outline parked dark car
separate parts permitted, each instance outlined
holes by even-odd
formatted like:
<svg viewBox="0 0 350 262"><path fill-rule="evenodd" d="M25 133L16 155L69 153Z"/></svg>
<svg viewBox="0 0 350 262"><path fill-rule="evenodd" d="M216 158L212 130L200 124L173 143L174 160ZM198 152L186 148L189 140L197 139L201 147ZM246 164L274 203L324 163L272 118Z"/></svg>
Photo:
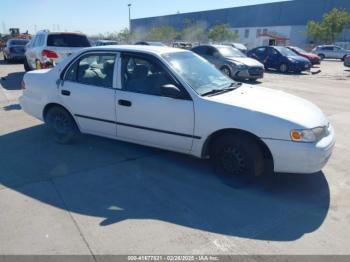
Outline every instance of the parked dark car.
<svg viewBox="0 0 350 262"><path fill-rule="evenodd" d="M185 49L188 50L192 48L192 46L193 48L192 43L188 42L174 42L172 46L175 48Z"/></svg>
<svg viewBox="0 0 350 262"><path fill-rule="evenodd" d="M3 50L3 56L5 61L15 61L24 60L25 47L29 42L29 40L23 39L11 39L7 41L6 45Z"/></svg>
<svg viewBox="0 0 350 262"><path fill-rule="evenodd" d="M98 40L94 42L94 46L101 46L114 45L118 45L118 42L113 40Z"/></svg>
<svg viewBox="0 0 350 262"><path fill-rule="evenodd" d="M297 54L310 60L311 64L314 65L319 65L321 62L321 58L317 55L306 51L298 47L294 46L287 46L287 48L288 48Z"/></svg>
<svg viewBox="0 0 350 262"><path fill-rule="evenodd" d="M248 57L237 49L230 46L222 45L201 45L193 48L191 50L204 58L214 65L225 74L230 77L237 80L243 80L247 79L253 81L255 81L260 78L263 78L264 72L264 66L259 62L255 60Z"/></svg>
<svg viewBox="0 0 350 262"><path fill-rule="evenodd" d="M156 46L166 46L166 45L160 42L150 41L139 41L141 42L136 42L135 45L141 45Z"/></svg>
<svg viewBox="0 0 350 262"><path fill-rule="evenodd" d="M286 73L291 71L297 73L304 71L309 70L312 66L311 62L307 59L303 57L298 55L294 52L286 47L280 46L262 46L251 50L248 52L248 56L257 60L264 64L265 69L274 69L278 70L282 73Z"/></svg>

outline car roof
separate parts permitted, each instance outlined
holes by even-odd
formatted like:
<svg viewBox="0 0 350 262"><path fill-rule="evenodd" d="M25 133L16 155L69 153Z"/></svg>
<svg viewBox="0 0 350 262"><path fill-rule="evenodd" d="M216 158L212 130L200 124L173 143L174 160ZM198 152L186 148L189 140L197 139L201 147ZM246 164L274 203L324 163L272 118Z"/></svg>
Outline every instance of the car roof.
<svg viewBox="0 0 350 262"><path fill-rule="evenodd" d="M100 43L109 42L118 42L115 40L96 40L96 42L102 42Z"/></svg>
<svg viewBox="0 0 350 262"><path fill-rule="evenodd" d="M190 52L185 50L181 49L164 46L138 45L120 45L116 46L103 46L93 47L86 49L85 50L85 51L89 50L93 51L94 50L98 51L102 50L107 51L112 51L141 52L148 53L156 55L164 54L164 53L185 52Z"/></svg>

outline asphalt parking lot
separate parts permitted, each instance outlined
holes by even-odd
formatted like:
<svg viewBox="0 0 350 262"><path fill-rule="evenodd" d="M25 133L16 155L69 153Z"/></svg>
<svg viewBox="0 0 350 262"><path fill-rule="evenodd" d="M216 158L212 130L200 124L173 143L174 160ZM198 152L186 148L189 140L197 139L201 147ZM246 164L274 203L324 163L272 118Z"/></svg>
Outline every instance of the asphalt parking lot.
<svg viewBox="0 0 350 262"><path fill-rule="evenodd" d="M44 125L23 112L18 103L23 68L22 64L5 64L0 56L0 254L84 254L88 255L111 254L322 254L350 254L348 246L350 235L350 179L349 175L350 143L349 137L350 123L350 69L346 69L340 61L326 61L313 71L321 70L320 74L282 75L270 71L259 84L303 97L315 103L324 111L335 128L337 139L335 151L329 163L321 173L309 175L281 174L255 184L245 184L223 178L216 174L207 162L183 155L86 135L77 144L66 146L54 143Z"/></svg>

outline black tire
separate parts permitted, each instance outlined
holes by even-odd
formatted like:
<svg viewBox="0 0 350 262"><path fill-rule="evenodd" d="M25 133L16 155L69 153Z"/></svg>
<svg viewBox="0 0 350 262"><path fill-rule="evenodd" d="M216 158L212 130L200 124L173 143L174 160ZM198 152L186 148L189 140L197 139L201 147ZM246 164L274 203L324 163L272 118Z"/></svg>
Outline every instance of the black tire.
<svg viewBox="0 0 350 262"><path fill-rule="evenodd" d="M57 143L64 144L69 144L75 141L79 135L79 131L77 126L74 120L68 111L58 106L50 108L45 117L45 120L54 135L54 138Z"/></svg>
<svg viewBox="0 0 350 262"><path fill-rule="evenodd" d="M287 73L289 70L288 65L285 63L281 63L279 67L279 71L282 73Z"/></svg>
<svg viewBox="0 0 350 262"><path fill-rule="evenodd" d="M213 142L210 155L213 162L217 169L223 173L230 176L251 179L255 178L263 174L264 170L264 160L262 151L260 147L257 142L253 139L246 135L232 134L224 135L219 137Z"/></svg>
<svg viewBox="0 0 350 262"><path fill-rule="evenodd" d="M318 54L318 55L322 61L323 60L325 59L325 55L323 54Z"/></svg>
<svg viewBox="0 0 350 262"><path fill-rule="evenodd" d="M7 61L7 58L5 54L3 53L4 62L5 61Z"/></svg>
<svg viewBox="0 0 350 262"><path fill-rule="evenodd" d="M24 58L24 68L26 72L31 71L31 69L26 58Z"/></svg>
<svg viewBox="0 0 350 262"><path fill-rule="evenodd" d="M347 55L343 55L345 56L340 60L344 62L346 57L347 57Z"/></svg>
<svg viewBox="0 0 350 262"><path fill-rule="evenodd" d="M228 66L223 66L220 70L222 73L231 78L232 78L232 76L230 68L226 67Z"/></svg>

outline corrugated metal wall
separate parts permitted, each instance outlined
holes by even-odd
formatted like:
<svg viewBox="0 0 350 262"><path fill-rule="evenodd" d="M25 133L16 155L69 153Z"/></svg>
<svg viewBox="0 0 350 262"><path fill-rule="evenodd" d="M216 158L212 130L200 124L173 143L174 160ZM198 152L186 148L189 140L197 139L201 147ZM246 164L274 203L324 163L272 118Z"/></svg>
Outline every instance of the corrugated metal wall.
<svg viewBox="0 0 350 262"><path fill-rule="evenodd" d="M309 20L321 20L324 13L325 13L335 7L347 9L350 13L350 0L294 0L294 1L274 3L250 6L223 9L199 12L179 14L148 18L134 19L130 22L133 30L139 28L144 30L148 30L153 27L161 25L169 25L181 30L183 23L186 19L193 21L201 21L205 23L208 28L218 24L227 23L232 27L255 27L274 26L297 25L306 25Z"/></svg>

